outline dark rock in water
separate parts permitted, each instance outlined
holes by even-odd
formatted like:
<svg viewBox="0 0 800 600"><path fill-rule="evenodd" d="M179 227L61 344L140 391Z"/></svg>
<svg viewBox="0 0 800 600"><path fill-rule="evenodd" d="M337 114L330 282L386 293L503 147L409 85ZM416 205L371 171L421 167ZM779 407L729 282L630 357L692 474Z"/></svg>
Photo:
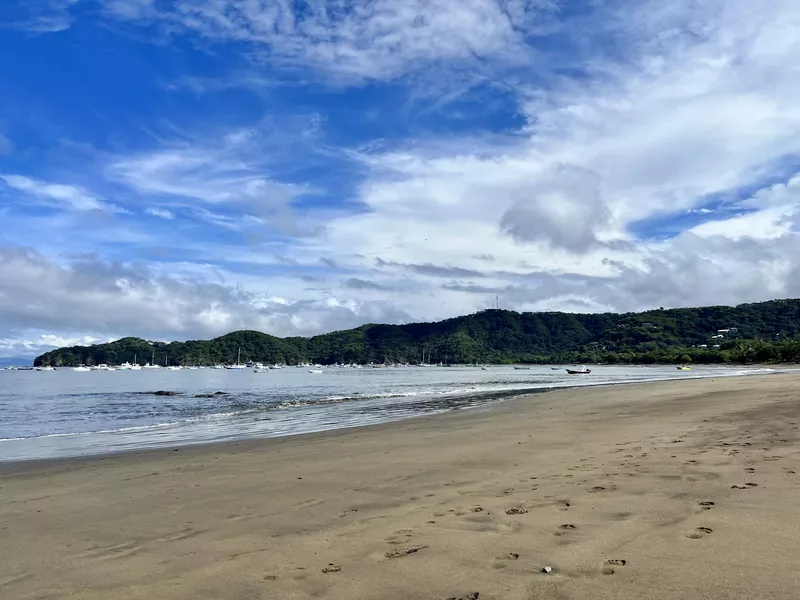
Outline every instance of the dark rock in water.
<svg viewBox="0 0 800 600"><path fill-rule="evenodd" d="M180 392L179 392L159 390L151 393L154 395L159 396L175 396L180 395Z"/></svg>
<svg viewBox="0 0 800 600"><path fill-rule="evenodd" d="M214 395L216 396L223 395L230 395L229 393L221 391L216 391Z"/></svg>
<svg viewBox="0 0 800 600"><path fill-rule="evenodd" d="M194 395L193 398L213 398L216 396L213 394L196 394L198 395Z"/></svg>

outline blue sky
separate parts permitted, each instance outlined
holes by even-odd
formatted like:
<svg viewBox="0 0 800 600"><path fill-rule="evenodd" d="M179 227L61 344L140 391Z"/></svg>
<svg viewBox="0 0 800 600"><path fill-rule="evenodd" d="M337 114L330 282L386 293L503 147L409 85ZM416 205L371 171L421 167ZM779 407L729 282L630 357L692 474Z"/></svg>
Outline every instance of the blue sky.
<svg viewBox="0 0 800 600"><path fill-rule="evenodd" d="M0 168L0 356L30 356L54 346L134 335L157 339L205 338L245 327L282 335L307 335L374 322L434 320L487 308L498 294L504 307L520 310L621 311L658 307L755 301L800 294L797 226L800 114L795 105L800 86L800 7L789 0L772 0L752 6L739 1L485 0L260 1L240 0L8 0L0 12Z"/></svg>

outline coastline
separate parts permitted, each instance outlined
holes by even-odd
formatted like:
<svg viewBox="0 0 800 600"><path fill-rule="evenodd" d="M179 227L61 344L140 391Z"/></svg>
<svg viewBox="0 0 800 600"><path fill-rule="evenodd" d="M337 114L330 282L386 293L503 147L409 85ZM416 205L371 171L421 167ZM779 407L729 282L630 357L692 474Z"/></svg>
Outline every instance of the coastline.
<svg viewBox="0 0 800 600"><path fill-rule="evenodd" d="M274 401L263 387L235 389L223 396L228 402L219 404L214 399L196 409L182 408L179 404L167 409L181 413L162 417L162 421L135 423L125 418L97 429L49 432L30 436L4 436L0 441L0 464L10 462L114 455L151 449L158 450L309 434L339 429L348 429L473 408L529 394L537 394L566 389L603 387L609 385L634 385L639 383L781 373L786 370L760 366L752 366L745 369L723 369L675 374L674 370L654 372L644 369L629 369L624 376L612 369L600 371L589 379L570 377L550 380L553 376L550 371L533 375L534 380L424 382L410 387L406 381L394 383L396 394L387 393L386 389L349 393L341 388L363 386L362 381L352 381L324 393L302 387L303 382L295 382L298 397ZM223 381L198 383L191 377L183 381L160 381L157 385L179 386L176 396L182 401L197 392L201 398L210 397L207 389L228 389ZM135 378L122 381L122 403L118 405L124 411L128 402L138 411L140 399L149 396L140 390L141 383ZM66 414L80 427L88 426L78 406ZM80 389L78 393L86 393L95 398L95 390ZM109 390L108 401L120 402ZM454 389L435 392L435 386ZM162 407L153 402L152 410L161 411ZM61 423L54 421L45 426L60 427ZM326 407L321 414L315 410L315 406ZM53 404L53 415L59 415L57 406ZM297 413L296 409L315 412ZM187 410L195 410L196 414L187 414Z"/></svg>
<svg viewBox="0 0 800 600"><path fill-rule="evenodd" d="M478 590L481 598L675 598L788 597L800 581L793 568L794 539L800 531L792 498L799 483L791 471L798 470L800 409L793 405L800 377L789 373L560 389L463 410L362 427L291 436L86 457L0 463L0 517L6 542L0 549L0 591L12 598L46 598L77 594L82 598L434 598L465 597ZM731 486L759 483L744 490Z"/></svg>

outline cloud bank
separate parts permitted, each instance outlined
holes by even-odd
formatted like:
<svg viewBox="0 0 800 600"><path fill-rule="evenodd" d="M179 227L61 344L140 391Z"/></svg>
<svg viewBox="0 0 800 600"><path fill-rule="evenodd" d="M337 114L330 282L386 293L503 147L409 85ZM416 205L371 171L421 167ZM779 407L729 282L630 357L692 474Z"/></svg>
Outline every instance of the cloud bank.
<svg viewBox="0 0 800 600"><path fill-rule="evenodd" d="M499 304L518 310L623 311L660 307L738 303L799 295L798 210L800 203L800 77L800 6L787 0L750 5L738 2L643 2L634 7L503 0L306 3L305 8L286 2L106 0L97 4L53 3L36 12L41 28L28 44L62 44L42 23L89 45L93 39L74 23L101 23L125 50L155 53L166 64L187 52L200 67L161 72L138 83L166 116L153 114L137 102L97 105L104 124L76 115L69 145L56 129L37 138L11 131L0 139L0 213L6 225L0 259L0 352L32 352L67 339L98 339L131 334L160 339L209 337L245 327L282 335L306 335L363 324L446 318ZM15 21L36 31L34 16ZM47 145L48 161L32 160Z"/></svg>

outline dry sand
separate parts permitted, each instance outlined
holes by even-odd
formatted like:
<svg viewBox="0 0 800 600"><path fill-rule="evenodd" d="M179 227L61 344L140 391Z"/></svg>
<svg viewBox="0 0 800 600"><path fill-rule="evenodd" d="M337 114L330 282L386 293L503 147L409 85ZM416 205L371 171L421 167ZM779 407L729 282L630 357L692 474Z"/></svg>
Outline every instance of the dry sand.
<svg viewBox="0 0 800 600"><path fill-rule="evenodd" d="M56 598L103 599L449 599L787 599L800 597L800 429L799 376L787 375L676 382L560 391L526 397L486 408L343 432L93 459L0 466L0 597L11 600Z"/></svg>

